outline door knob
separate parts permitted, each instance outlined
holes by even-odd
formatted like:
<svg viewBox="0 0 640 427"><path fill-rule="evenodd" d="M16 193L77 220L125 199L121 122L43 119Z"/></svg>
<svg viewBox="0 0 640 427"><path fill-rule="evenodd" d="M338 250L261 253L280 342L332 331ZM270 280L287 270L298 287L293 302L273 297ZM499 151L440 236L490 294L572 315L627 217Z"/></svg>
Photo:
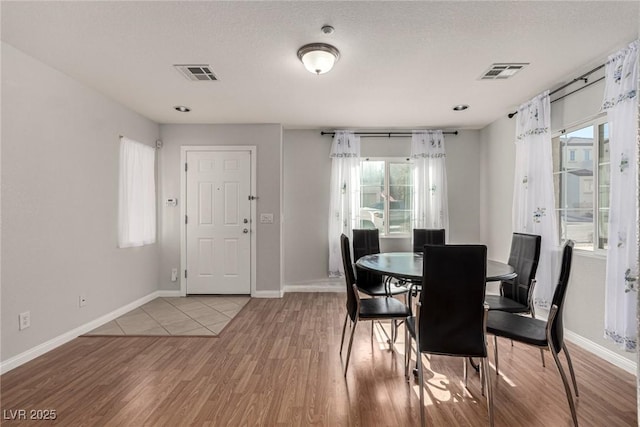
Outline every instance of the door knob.
<svg viewBox="0 0 640 427"><path fill-rule="evenodd" d="M243 233L247 234L249 231L247 228L244 228L243 231Z"/></svg>
<svg viewBox="0 0 640 427"><path fill-rule="evenodd" d="M247 218L244 218L243 223L245 223L245 224L249 222Z"/></svg>

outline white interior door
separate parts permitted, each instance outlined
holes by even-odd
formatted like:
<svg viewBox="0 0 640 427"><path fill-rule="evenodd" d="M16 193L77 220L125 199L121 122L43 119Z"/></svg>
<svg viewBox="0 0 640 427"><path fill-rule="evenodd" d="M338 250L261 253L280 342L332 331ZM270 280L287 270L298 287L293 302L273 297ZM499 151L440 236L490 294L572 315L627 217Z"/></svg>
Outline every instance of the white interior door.
<svg viewBox="0 0 640 427"><path fill-rule="evenodd" d="M250 294L251 280L251 207L249 197L251 193L251 153L247 151L188 151L186 158L186 288L187 294Z"/></svg>

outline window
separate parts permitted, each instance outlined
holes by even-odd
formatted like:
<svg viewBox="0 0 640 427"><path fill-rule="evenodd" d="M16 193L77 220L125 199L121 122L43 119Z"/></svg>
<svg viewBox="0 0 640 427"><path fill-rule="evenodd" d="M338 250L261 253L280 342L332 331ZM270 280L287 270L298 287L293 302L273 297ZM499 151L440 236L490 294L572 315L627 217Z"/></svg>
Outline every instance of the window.
<svg viewBox="0 0 640 427"><path fill-rule="evenodd" d="M595 251L607 249L608 237L607 227L609 208L609 132L605 117L603 117L564 131L552 139L553 153L554 183L557 217L561 243L569 239L574 240L577 249ZM576 153L583 153L582 158L577 158Z"/></svg>
<svg viewBox="0 0 640 427"><path fill-rule="evenodd" d="M155 149L144 144L122 137L120 143L119 211L118 221L119 231L119 248L140 246L154 243L156 238L156 206L155 183Z"/></svg>
<svg viewBox="0 0 640 427"><path fill-rule="evenodd" d="M384 159L367 158L361 161L360 215L360 228L378 228L382 235L405 235L411 233L412 193L413 189L411 166L409 159L396 158Z"/></svg>

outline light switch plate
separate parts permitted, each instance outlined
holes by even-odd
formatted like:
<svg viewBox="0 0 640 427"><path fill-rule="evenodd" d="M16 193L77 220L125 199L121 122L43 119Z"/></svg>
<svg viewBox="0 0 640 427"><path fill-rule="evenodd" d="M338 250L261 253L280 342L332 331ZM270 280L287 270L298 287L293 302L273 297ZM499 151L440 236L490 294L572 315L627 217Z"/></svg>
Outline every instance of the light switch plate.
<svg viewBox="0 0 640 427"><path fill-rule="evenodd" d="M269 224L273 223L273 214L271 213L261 213L260 216L260 223L266 224L268 223Z"/></svg>

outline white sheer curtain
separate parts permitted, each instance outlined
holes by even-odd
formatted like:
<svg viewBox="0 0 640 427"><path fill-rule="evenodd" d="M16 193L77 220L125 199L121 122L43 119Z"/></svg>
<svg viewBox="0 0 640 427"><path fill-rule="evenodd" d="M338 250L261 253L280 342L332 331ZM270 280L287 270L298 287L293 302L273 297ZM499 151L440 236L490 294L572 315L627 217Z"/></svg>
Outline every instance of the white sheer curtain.
<svg viewBox="0 0 640 427"><path fill-rule="evenodd" d="M443 133L440 129L431 131L412 131L411 156L413 160L413 184L414 188L413 203L413 228L445 229L447 238L449 225L445 146Z"/></svg>
<svg viewBox="0 0 640 427"><path fill-rule="evenodd" d="M144 144L122 137L120 141L119 205L119 248L132 247L155 243L156 237L156 210L155 175L155 149Z"/></svg>
<svg viewBox="0 0 640 427"><path fill-rule="evenodd" d="M548 308L557 282L557 270L559 247L555 207L551 137L550 130L550 109L549 90L519 107L517 111L516 136L516 161L512 217L514 232L536 234L541 236L541 254L536 276L537 281L534 293L534 303L539 307Z"/></svg>
<svg viewBox="0 0 640 427"><path fill-rule="evenodd" d="M332 160L332 165L330 195L330 203L328 235L329 245L329 277L341 277L344 273L340 244L340 237L342 233L352 238L352 230L357 227L357 222L359 215L360 191L360 137L351 132L345 131L336 131L333 140L330 156Z"/></svg>
<svg viewBox="0 0 640 427"><path fill-rule="evenodd" d="M638 40L625 49L609 57L605 70L605 93L603 109L607 111L610 133L609 141L610 151L610 207L608 227L608 241L605 300L605 336L611 339L628 351L636 351L637 342L636 305L638 281L638 236L637 232L638 210L638 177L637 173L638 153L637 141L638 135Z"/></svg>

